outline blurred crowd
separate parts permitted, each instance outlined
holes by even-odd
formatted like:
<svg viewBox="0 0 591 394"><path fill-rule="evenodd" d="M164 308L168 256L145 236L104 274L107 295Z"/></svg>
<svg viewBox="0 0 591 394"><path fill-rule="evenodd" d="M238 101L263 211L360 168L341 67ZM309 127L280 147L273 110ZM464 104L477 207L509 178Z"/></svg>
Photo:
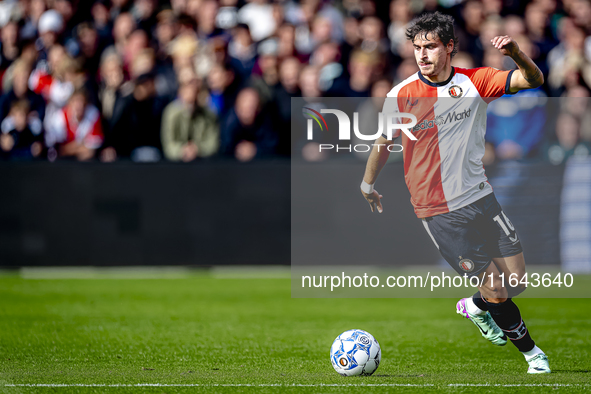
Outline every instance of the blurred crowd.
<svg viewBox="0 0 591 394"><path fill-rule="evenodd" d="M590 154L591 130L585 129L591 74L591 4L589 0L534 0L529 2L514 0L394 0L390 2L373 0L248 0L87 0L5 0L0 3L0 89L0 157L5 160L81 160L153 162L163 160L190 162L210 157L229 157L243 162L266 157L302 155L310 160L321 160L324 156L304 153L309 147L293 144L290 128L291 97L383 97L392 86L418 71L411 44L405 39L405 29L415 15L438 10L455 16L460 51L452 61L458 67L491 66L500 69L516 68L513 62L488 45L493 36L507 34L515 38L524 52L534 59L546 77L544 86L533 91L521 92L513 98L496 100L490 108L486 161L540 157L558 164L570 156ZM548 126L548 100L561 96L559 109Z"/></svg>

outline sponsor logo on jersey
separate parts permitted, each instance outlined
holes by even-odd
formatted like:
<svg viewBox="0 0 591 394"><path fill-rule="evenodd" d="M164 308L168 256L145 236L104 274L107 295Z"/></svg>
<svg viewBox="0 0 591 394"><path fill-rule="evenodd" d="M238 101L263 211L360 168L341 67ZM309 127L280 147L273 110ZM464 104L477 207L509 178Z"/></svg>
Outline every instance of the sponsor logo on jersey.
<svg viewBox="0 0 591 394"><path fill-rule="evenodd" d="M436 126L439 126L453 122L464 120L470 117L472 109L467 109L459 113L455 111L445 115L441 115L437 116L434 120L425 120L417 124L413 129L413 131L425 130L430 129Z"/></svg>
<svg viewBox="0 0 591 394"><path fill-rule="evenodd" d="M449 95L454 98L460 98L463 94L463 90L460 86L456 85L452 85L448 90Z"/></svg>
<svg viewBox="0 0 591 394"><path fill-rule="evenodd" d="M459 261L459 266L463 271L468 272L469 272L473 271L474 267L474 263L469 259L463 259Z"/></svg>

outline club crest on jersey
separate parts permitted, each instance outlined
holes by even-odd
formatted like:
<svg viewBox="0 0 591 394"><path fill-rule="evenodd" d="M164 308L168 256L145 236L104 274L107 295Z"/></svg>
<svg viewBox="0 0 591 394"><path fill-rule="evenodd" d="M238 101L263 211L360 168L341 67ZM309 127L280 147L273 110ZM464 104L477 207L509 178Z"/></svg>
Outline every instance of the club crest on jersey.
<svg viewBox="0 0 591 394"><path fill-rule="evenodd" d="M449 95L454 98L460 98L463 94L463 89L458 85L452 85L448 90Z"/></svg>
<svg viewBox="0 0 591 394"><path fill-rule="evenodd" d="M469 272L473 271L474 267L474 263L469 259L463 259L459 261L459 266L463 271L468 272Z"/></svg>

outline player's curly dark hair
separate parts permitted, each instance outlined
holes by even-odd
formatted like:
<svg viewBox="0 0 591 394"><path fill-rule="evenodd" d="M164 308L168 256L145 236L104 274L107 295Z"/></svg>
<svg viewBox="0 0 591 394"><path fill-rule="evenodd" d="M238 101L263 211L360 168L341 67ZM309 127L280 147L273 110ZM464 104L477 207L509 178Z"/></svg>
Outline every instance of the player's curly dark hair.
<svg viewBox="0 0 591 394"><path fill-rule="evenodd" d="M438 37L445 46L451 40L453 40L454 48L451 54L452 59L458 50L458 38L455 34L454 29L454 18L449 15L443 14L437 11L433 13L426 13L413 20L410 27L406 31L406 35L407 39L414 42L415 37L418 35L421 37L425 37L430 33Z"/></svg>

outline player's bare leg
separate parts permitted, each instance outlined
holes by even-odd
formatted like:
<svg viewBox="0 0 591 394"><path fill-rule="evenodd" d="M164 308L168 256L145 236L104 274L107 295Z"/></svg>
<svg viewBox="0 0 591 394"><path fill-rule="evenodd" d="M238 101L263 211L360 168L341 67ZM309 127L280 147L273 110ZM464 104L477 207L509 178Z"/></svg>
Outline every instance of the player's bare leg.
<svg viewBox="0 0 591 394"><path fill-rule="evenodd" d="M510 287L508 278L512 275L520 281L525 274L525 262L523 252L514 256L494 258L491 265L492 281L487 278L484 285L479 289L490 314L494 320L516 347L521 351L529 365L528 374L550 373L547 357L541 349L536 346L522 318L518 306L513 302L512 297L517 295L524 291L526 287L521 283L515 287ZM499 276L500 272L504 273L504 283L502 283Z"/></svg>

